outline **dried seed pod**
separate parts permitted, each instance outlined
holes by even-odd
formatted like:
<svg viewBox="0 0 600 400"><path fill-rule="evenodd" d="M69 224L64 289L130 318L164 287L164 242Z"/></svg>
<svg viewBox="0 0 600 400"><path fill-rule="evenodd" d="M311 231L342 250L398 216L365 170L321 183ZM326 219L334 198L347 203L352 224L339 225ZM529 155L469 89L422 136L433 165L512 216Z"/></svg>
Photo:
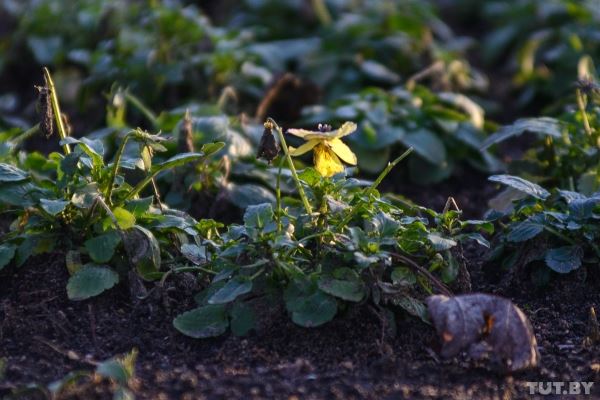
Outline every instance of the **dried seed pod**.
<svg viewBox="0 0 600 400"><path fill-rule="evenodd" d="M271 122L268 121L264 123L264 129L258 149L257 158L261 158L265 159L270 164L277 156L279 154L280 148L279 144L276 141L274 136L272 132L273 126Z"/></svg>
<svg viewBox="0 0 600 400"><path fill-rule="evenodd" d="M35 86L38 92L38 110L40 117L40 130L47 138L51 137L54 132L54 115L51 103L50 91L47 86Z"/></svg>
<svg viewBox="0 0 600 400"><path fill-rule="evenodd" d="M188 109L185 114L180 130L178 140L178 151L181 153L194 152L193 135L193 129L192 120Z"/></svg>

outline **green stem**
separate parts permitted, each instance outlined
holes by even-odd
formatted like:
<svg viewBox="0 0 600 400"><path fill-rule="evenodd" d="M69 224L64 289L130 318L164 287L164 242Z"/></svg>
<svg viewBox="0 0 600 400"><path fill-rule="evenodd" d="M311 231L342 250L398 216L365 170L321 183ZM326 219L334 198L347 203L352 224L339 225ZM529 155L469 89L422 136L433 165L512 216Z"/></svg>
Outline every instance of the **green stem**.
<svg viewBox="0 0 600 400"><path fill-rule="evenodd" d="M280 144L284 152L286 158L300 197L303 203L305 209L308 215L312 217L312 208L306 196L303 188L301 183L299 179L292 159L289 152L282 130L273 119L269 117L266 122L270 122L274 127L276 132L277 132Z"/></svg>
<svg viewBox="0 0 600 400"><path fill-rule="evenodd" d="M263 268L262 268L250 277L250 280L254 280L255 279L262 274L265 270L264 266Z"/></svg>
<svg viewBox="0 0 600 400"><path fill-rule="evenodd" d="M215 275L218 273L216 272L202 267L196 266L185 266L187 267L183 267L175 268L169 271L170 272L176 273L185 272L195 272L200 271L208 274Z"/></svg>
<svg viewBox="0 0 600 400"><path fill-rule="evenodd" d="M327 7L324 0L312 0L312 6L315 13L320 21L322 25L327 26L331 24L332 20L331 16Z"/></svg>
<svg viewBox="0 0 600 400"><path fill-rule="evenodd" d="M413 152L413 147L409 147L404 153L388 164L378 177L368 189L368 192L372 192L380 185L383 180L395 166Z"/></svg>
<svg viewBox="0 0 600 400"><path fill-rule="evenodd" d="M9 142L13 143L12 144L11 152L13 152L18 149L19 146L26 140L33 136L37 133L39 132L40 123L37 123L37 124L20 134Z"/></svg>
<svg viewBox="0 0 600 400"><path fill-rule="evenodd" d="M128 101L142 113L151 123L155 129L159 129L159 124L156 115L138 99L138 98L125 90L124 95L127 101Z"/></svg>
<svg viewBox="0 0 600 400"><path fill-rule="evenodd" d="M396 165L405 158L413 151L413 147L409 147L404 153L388 164L384 170L380 174L376 180L364 191L364 194L370 194L380 185L383 180ZM345 218L339 223L336 226L337 229L341 229L349 223L357 212L358 207L353 207Z"/></svg>
<svg viewBox="0 0 600 400"><path fill-rule="evenodd" d="M162 171L158 170L148 175L133 188L130 193L126 196L126 200L128 200L134 197L140 193L147 185L151 183L155 176Z"/></svg>
<svg viewBox="0 0 600 400"><path fill-rule="evenodd" d="M281 218L281 192L280 181L284 158L281 158L279 165L279 170L277 175L276 184L276 214L278 230L278 233L281 232L282 227Z"/></svg>
<svg viewBox="0 0 600 400"><path fill-rule="evenodd" d="M65 139L68 135L67 136L66 130L63 124L62 115L54 83L49 72L48 68L44 67L43 69L45 82L50 93L52 107L55 120L57 127L58 133L61 140ZM63 144L63 151L65 155L70 154L71 150L68 144Z"/></svg>
<svg viewBox="0 0 600 400"><path fill-rule="evenodd" d="M114 164L110 174L108 185L106 189L105 197L108 204L112 204L111 197L115 181L119 166L125 147L125 146L132 134L130 131L122 140L117 152L115 156Z"/></svg>
<svg viewBox="0 0 600 400"><path fill-rule="evenodd" d="M583 96L580 90L578 89L577 88L576 93L577 103L581 113L583 122L584 128L588 136L592 136L593 135L593 131L589 123L588 117L585 108L585 104Z"/></svg>
<svg viewBox="0 0 600 400"><path fill-rule="evenodd" d="M572 245L577 245L577 242L557 231L552 228L548 227L549 226L544 226L544 230L545 230L563 240L568 243Z"/></svg>

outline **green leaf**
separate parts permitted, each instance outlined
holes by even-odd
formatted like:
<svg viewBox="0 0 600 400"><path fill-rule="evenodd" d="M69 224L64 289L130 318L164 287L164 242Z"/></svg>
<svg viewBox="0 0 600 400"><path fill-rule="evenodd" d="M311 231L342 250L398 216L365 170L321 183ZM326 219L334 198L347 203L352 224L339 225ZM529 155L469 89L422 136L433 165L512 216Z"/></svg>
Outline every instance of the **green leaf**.
<svg viewBox="0 0 600 400"><path fill-rule="evenodd" d="M107 378L113 379L121 385L127 385L135 373L135 362L137 357L138 351L135 349L123 356L115 357L102 362L97 367L95 372Z"/></svg>
<svg viewBox="0 0 600 400"><path fill-rule="evenodd" d="M131 261L136 267L138 274L144 279L149 281L160 278L162 275L159 271L161 264L160 246L157 240L150 230L137 225L125 232L124 247Z"/></svg>
<svg viewBox="0 0 600 400"><path fill-rule="evenodd" d="M0 270L1 270L7 265L8 265L13 258L14 257L17 246L13 244L7 243L3 243L5 244L0 245Z"/></svg>
<svg viewBox="0 0 600 400"><path fill-rule="evenodd" d="M249 206L246 210L243 217L244 223L246 227L263 228L270 222L272 222L274 215L272 206L269 202L257 205Z"/></svg>
<svg viewBox="0 0 600 400"><path fill-rule="evenodd" d="M230 312L231 320L231 330L235 336L243 336L247 334L250 330L254 329L256 323L256 319L254 311L251 307L243 303L237 302L233 307Z"/></svg>
<svg viewBox="0 0 600 400"><path fill-rule="evenodd" d="M365 292L364 286L360 280L347 280L335 279L331 277L324 277L319 278L318 286L322 291L335 297L337 297L347 301L359 302L364 298Z"/></svg>
<svg viewBox="0 0 600 400"><path fill-rule="evenodd" d="M224 286L211 296L207 303L212 304L223 304L228 303L234 301L238 297L251 291L253 285L251 280L240 277L235 277L227 282Z"/></svg>
<svg viewBox="0 0 600 400"><path fill-rule="evenodd" d="M227 330L229 323L227 316L225 305L207 305L181 314L173 320L173 324L176 329L186 335L195 338L203 338L219 336Z"/></svg>
<svg viewBox="0 0 600 400"><path fill-rule="evenodd" d="M132 228L135 224L136 220L135 216L130 212L125 209L120 207L117 207L112 210L114 215L116 218L119 228L125 230Z"/></svg>
<svg viewBox="0 0 600 400"><path fill-rule="evenodd" d="M284 292L284 296L287 310L292 313L292 319L294 323L304 327L314 327L319 326L333 319L337 311L337 303L335 299L329 295L318 289L314 283L307 281L299 281L297 280L292 282Z"/></svg>
<svg viewBox="0 0 600 400"><path fill-rule="evenodd" d="M70 201L60 200L56 200L40 199L40 204L41 208L49 214L54 216L60 213L65 210L66 206L70 203Z"/></svg>
<svg viewBox="0 0 600 400"><path fill-rule="evenodd" d="M489 181L497 182L510 187L519 191L525 193L538 199L543 200L547 198L550 194L547 190L536 184L532 182L526 180L519 177L508 175L493 175L488 178Z"/></svg>
<svg viewBox="0 0 600 400"><path fill-rule="evenodd" d="M176 155L161 163L153 165L151 170L153 174L164 170L176 167L181 166L187 163L200 160L204 157L204 153L182 153Z"/></svg>
<svg viewBox="0 0 600 400"><path fill-rule="evenodd" d="M148 211L153 201L153 196L137 199L127 201L124 207L127 211L131 212L135 217L139 217Z"/></svg>
<svg viewBox="0 0 600 400"><path fill-rule="evenodd" d="M75 207L83 209L87 209L91 207L94 203L96 199L100 194L96 183L91 183L80 189L75 192L71 198L71 202Z"/></svg>
<svg viewBox="0 0 600 400"><path fill-rule="evenodd" d="M408 286L414 285L417 281L415 274L407 267L398 267L393 269L391 275L391 279L394 284L398 284Z"/></svg>
<svg viewBox="0 0 600 400"><path fill-rule="evenodd" d="M553 270L561 274L565 274L577 269L581 266L584 253L581 247L576 245L566 246L550 249L546 252L545 259L546 264Z"/></svg>
<svg viewBox="0 0 600 400"><path fill-rule="evenodd" d="M0 163L0 182L16 182L25 180L29 177L28 173L9 164Z"/></svg>
<svg viewBox="0 0 600 400"><path fill-rule="evenodd" d="M426 236L433 246L434 250L438 251L442 251L447 250L457 245L457 242L451 239L445 238L435 233L431 233Z"/></svg>
<svg viewBox="0 0 600 400"><path fill-rule="evenodd" d="M90 263L85 265L78 271L74 275L69 278L67 286L67 293L70 300L84 300L97 295L108 289L112 288L119 280L118 274L114 271L106 266L101 266Z"/></svg>
<svg viewBox="0 0 600 400"><path fill-rule="evenodd" d="M239 208L244 209L252 205L256 205L264 203L275 203L276 199L273 193L261 185L253 184L242 184L228 183L227 188L229 200L236 206Z"/></svg>
<svg viewBox="0 0 600 400"><path fill-rule="evenodd" d="M518 223L512 225L511 230L507 236L507 240L513 242L520 242L532 239L539 234L544 230L544 226L542 224L529 220Z"/></svg>
<svg viewBox="0 0 600 400"><path fill-rule="evenodd" d="M422 130L412 133L408 133L403 137L401 138L401 142L408 147L413 147L416 153L432 164L440 166L446 164L446 150L442 141L433 133L427 130L422 129Z"/></svg>
<svg viewBox="0 0 600 400"><path fill-rule="evenodd" d="M223 142L214 142L212 143L207 143L203 144L201 148L201 153L205 155L203 156L208 156L213 154L217 152L222 149L225 145L225 143Z"/></svg>
<svg viewBox="0 0 600 400"><path fill-rule="evenodd" d="M545 117L541 117L539 118L527 118L519 119L511 125L505 126L495 133L489 136L481 145L481 150L484 150L495 144L499 143L512 137L518 136L526 132L538 133L559 138L562 137L560 121L553 118Z"/></svg>
<svg viewBox="0 0 600 400"><path fill-rule="evenodd" d="M292 314L292 319L294 323L304 327L316 327L332 320L337 312L337 302L333 298L321 291L318 291L303 299L300 304Z"/></svg>
<svg viewBox="0 0 600 400"><path fill-rule="evenodd" d="M207 261L206 246L199 246L192 244L187 243L182 245L180 250L183 256L185 257L194 264L197 265L205 264Z"/></svg>
<svg viewBox="0 0 600 400"><path fill-rule="evenodd" d="M120 235L114 230L90 239L85 242L84 245L93 261L97 263L105 263L110 261L114 254L116 248L121 241Z"/></svg>
<svg viewBox="0 0 600 400"><path fill-rule="evenodd" d="M46 191L28 181L26 182L0 183L0 203L22 207L27 207L34 206L41 198L46 197L49 193Z"/></svg>

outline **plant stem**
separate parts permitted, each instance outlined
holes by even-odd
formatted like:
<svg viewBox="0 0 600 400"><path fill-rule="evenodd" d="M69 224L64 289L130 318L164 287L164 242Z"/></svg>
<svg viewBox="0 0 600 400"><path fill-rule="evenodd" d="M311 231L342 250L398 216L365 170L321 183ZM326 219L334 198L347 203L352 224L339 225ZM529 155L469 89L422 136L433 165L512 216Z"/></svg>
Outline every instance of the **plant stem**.
<svg viewBox="0 0 600 400"><path fill-rule="evenodd" d="M280 143L283 150L298 191L300 197L303 203L305 209L308 215L312 217L312 208L306 196L303 188L298 176L287 146L282 130L271 117L267 118L267 122L271 123L277 132Z"/></svg>
<svg viewBox="0 0 600 400"><path fill-rule="evenodd" d="M440 292L449 297L453 296L453 293L440 281L434 276L425 268L421 266L409 258L397 253L391 253L392 257L408 265L415 272L430 280L433 285L437 287Z"/></svg>
<svg viewBox="0 0 600 400"><path fill-rule="evenodd" d="M112 204L111 196L119 166L125 147L125 146L132 134L130 131L123 139L119 147L115 156L114 164L110 174L109 180L105 195L106 200L108 204Z"/></svg>
<svg viewBox="0 0 600 400"><path fill-rule="evenodd" d="M570 238L557 231L554 229L547 226L543 226L544 230L545 230L563 240L568 243L572 245L577 245L577 242Z"/></svg>
<svg viewBox="0 0 600 400"><path fill-rule="evenodd" d="M372 183L370 187L366 189L363 193L368 194L372 193L395 166L401 161L405 158L413 151L413 147L409 147L404 153L388 164L384 170L380 174L376 180ZM339 229L341 229L349 223L354 216L358 207L353 207L343 220L335 226Z"/></svg>
<svg viewBox="0 0 600 400"><path fill-rule="evenodd" d="M55 120L57 127L58 133L61 140L65 139L68 135L63 124L62 115L55 87L49 71L47 67L43 68L45 82L50 93L52 107ZM70 154L71 150L68 144L63 144L63 151L65 155Z"/></svg>
<svg viewBox="0 0 600 400"><path fill-rule="evenodd" d="M24 141L35 135L38 131L39 133L40 123L38 123L22 133L10 141L12 144L11 153L18 149L18 148Z"/></svg>
<svg viewBox="0 0 600 400"><path fill-rule="evenodd" d="M128 101L142 113L151 123L155 129L159 129L159 124L156 115L147 107L141 102L138 98L125 90L124 95L127 101Z"/></svg>
<svg viewBox="0 0 600 400"><path fill-rule="evenodd" d="M331 24L332 20L331 16L327 7L324 0L312 0L312 6L315 13L320 21L322 25L327 26Z"/></svg>
<svg viewBox="0 0 600 400"><path fill-rule="evenodd" d="M380 174L378 177L368 189L368 193L374 191L380 184L383 180L396 165L414 151L413 147L409 147L404 153L388 164L384 170Z"/></svg>
<svg viewBox="0 0 600 400"><path fill-rule="evenodd" d="M588 136L592 136L593 134L593 129L591 128L585 108L585 104L583 94L582 96L581 90L577 89L576 92L577 103L581 113L583 122L584 128Z"/></svg>
<svg viewBox="0 0 600 400"><path fill-rule="evenodd" d="M279 170L277 175L276 184L276 213L277 221L278 233L281 232L282 227L281 218L281 189L280 185L281 177L281 173L283 165L284 158L281 158L279 165Z"/></svg>

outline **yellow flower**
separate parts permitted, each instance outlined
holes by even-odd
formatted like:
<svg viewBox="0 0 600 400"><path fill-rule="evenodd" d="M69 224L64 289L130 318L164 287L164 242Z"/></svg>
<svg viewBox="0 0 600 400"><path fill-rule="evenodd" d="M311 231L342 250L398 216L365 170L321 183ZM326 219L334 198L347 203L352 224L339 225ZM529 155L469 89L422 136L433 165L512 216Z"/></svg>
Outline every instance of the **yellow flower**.
<svg viewBox="0 0 600 400"><path fill-rule="evenodd" d="M350 148L339 139L352 133L356 130L357 126L354 122L345 122L339 129L332 131L312 131L301 129L288 129L287 132L303 139L307 142L297 148L289 147L289 152L291 156L300 156L313 149L313 157L315 168L322 176L329 177L344 171L344 167L340 159L348 164L353 165L357 165L357 158Z"/></svg>

